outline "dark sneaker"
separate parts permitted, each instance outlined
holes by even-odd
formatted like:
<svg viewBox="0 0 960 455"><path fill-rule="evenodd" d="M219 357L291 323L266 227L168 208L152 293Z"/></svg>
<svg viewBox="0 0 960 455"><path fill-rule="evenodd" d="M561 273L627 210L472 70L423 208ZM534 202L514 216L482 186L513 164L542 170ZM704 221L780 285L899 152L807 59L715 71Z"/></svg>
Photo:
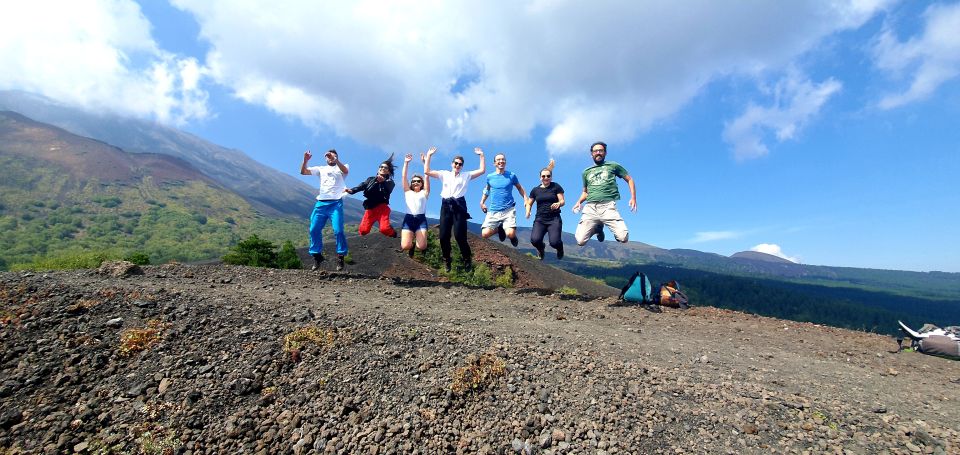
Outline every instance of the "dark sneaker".
<svg viewBox="0 0 960 455"><path fill-rule="evenodd" d="M502 243L506 238L506 234L502 224L498 227L497 233L499 239Z"/></svg>
<svg viewBox="0 0 960 455"><path fill-rule="evenodd" d="M557 248L556 253L557 251L557 258L558 260L563 258L564 256L564 251L563 244L560 244Z"/></svg>
<svg viewBox="0 0 960 455"><path fill-rule="evenodd" d="M602 228L601 228L596 235L597 241L600 242L604 242L605 238L605 234Z"/></svg>
<svg viewBox="0 0 960 455"><path fill-rule="evenodd" d="M451 259L449 258L445 258L444 263L444 268L445 272L449 273L451 270Z"/></svg>
<svg viewBox="0 0 960 455"><path fill-rule="evenodd" d="M537 254L537 258L542 261L544 258L545 253L543 249L539 248L536 248Z"/></svg>
<svg viewBox="0 0 960 455"><path fill-rule="evenodd" d="M517 247L518 245L518 238L514 237L512 238L510 238L510 243L513 245L511 246Z"/></svg>
<svg viewBox="0 0 960 455"><path fill-rule="evenodd" d="M468 272L472 272L473 268L473 266L472 261L468 260L466 260L461 262L461 266L464 271Z"/></svg>
<svg viewBox="0 0 960 455"><path fill-rule="evenodd" d="M343 255L339 255L337 256L336 265L336 270L341 272L344 268L344 257Z"/></svg>
<svg viewBox="0 0 960 455"><path fill-rule="evenodd" d="M408 252L408 256L411 258L414 258L415 250L413 247L411 247Z"/></svg>

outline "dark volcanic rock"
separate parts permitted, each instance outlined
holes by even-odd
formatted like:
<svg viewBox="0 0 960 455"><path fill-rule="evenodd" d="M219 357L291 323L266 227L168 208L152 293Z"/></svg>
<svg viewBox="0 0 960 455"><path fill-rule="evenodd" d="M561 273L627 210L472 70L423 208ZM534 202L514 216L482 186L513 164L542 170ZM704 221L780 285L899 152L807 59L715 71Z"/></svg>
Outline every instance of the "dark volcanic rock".
<svg viewBox="0 0 960 455"><path fill-rule="evenodd" d="M960 363L926 356L888 353L896 344L884 337L707 308L654 313L613 305L613 300L561 300L553 296L334 274L219 266L146 266L140 278L113 278L94 271L55 272L43 275L0 273L0 309L20 316L0 328L0 453L138 452L144 443L176 453L611 453L904 453L958 453L960 410L951 378L960 378ZM119 349L137 339L141 349ZM931 379L929 371L940 371L944 380ZM70 305L80 305L84 311L68 313Z"/></svg>

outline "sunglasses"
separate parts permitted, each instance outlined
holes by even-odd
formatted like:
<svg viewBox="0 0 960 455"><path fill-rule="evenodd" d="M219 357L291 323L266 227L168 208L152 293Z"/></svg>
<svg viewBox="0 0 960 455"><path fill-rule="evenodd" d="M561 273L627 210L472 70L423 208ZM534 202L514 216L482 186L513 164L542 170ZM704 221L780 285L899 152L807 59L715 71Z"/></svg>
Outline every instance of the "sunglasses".
<svg viewBox="0 0 960 455"><path fill-rule="evenodd" d="M540 178L550 178L553 176L549 175L541 175Z"/></svg>
<svg viewBox="0 0 960 455"><path fill-rule="evenodd" d="M389 166L383 165L379 166L379 169L389 169Z"/></svg>
<svg viewBox="0 0 960 455"><path fill-rule="evenodd" d="M424 182L421 180L413 180L412 179L411 184L421 184Z"/></svg>
<svg viewBox="0 0 960 455"><path fill-rule="evenodd" d="M455 161L453 163L454 166L459 166L457 167L463 166L463 162Z"/></svg>

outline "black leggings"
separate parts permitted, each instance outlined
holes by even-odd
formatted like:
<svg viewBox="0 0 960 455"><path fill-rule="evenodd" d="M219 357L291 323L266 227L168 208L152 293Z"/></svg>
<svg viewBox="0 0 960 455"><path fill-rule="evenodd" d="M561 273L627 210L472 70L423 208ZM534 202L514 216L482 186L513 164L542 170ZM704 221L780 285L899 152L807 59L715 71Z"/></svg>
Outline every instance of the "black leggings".
<svg viewBox="0 0 960 455"><path fill-rule="evenodd" d="M442 203L439 224L439 240L443 259L449 259L451 256L451 229L453 232L453 236L456 240L463 260L468 261L472 260L472 253L467 238L467 221L470 215L464 210L454 206L452 204Z"/></svg>
<svg viewBox="0 0 960 455"><path fill-rule="evenodd" d="M562 240L561 236L562 230L562 219L558 216L550 220L544 221L537 217L534 221L531 232L531 242L533 246L539 250L543 250L545 247L543 240L546 233L549 233L549 238L550 246L559 250L562 246Z"/></svg>

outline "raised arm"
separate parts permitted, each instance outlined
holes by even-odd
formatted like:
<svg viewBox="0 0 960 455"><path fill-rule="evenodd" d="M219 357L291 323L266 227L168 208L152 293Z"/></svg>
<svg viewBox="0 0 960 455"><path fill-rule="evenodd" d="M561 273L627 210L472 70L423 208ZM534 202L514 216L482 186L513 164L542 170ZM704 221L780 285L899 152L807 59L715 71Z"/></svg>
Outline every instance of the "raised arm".
<svg viewBox="0 0 960 455"><path fill-rule="evenodd" d="M555 164L555 159L551 158L546 168L548 170L552 173L556 163Z"/></svg>
<svg viewBox="0 0 960 455"><path fill-rule="evenodd" d="M426 157L424 161L424 172L425 176L428 176L436 178L440 178L439 172L431 170L430 165L432 157L436 152L437 148L432 146L427 152Z"/></svg>
<svg viewBox="0 0 960 455"><path fill-rule="evenodd" d="M408 169L410 161L412 160L412 154L406 154L404 158L404 162L402 170L402 187L404 192L408 191L409 189Z"/></svg>
<svg viewBox="0 0 960 455"><path fill-rule="evenodd" d="M480 147L475 147L474 152L479 156L480 164L479 168L471 172L470 172L469 176L472 180L485 174L485 164L484 153Z"/></svg>
<svg viewBox="0 0 960 455"><path fill-rule="evenodd" d="M304 152L303 159L300 171L301 175L312 175L312 173L307 169L307 165L312 156L311 152L308 150Z"/></svg>
<svg viewBox="0 0 960 455"><path fill-rule="evenodd" d="M424 171L424 178L423 176L424 181L423 185L424 187L425 197L429 197L430 187L430 177ZM426 157L422 152L420 155L421 160L424 164L426 172Z"/></svg>

